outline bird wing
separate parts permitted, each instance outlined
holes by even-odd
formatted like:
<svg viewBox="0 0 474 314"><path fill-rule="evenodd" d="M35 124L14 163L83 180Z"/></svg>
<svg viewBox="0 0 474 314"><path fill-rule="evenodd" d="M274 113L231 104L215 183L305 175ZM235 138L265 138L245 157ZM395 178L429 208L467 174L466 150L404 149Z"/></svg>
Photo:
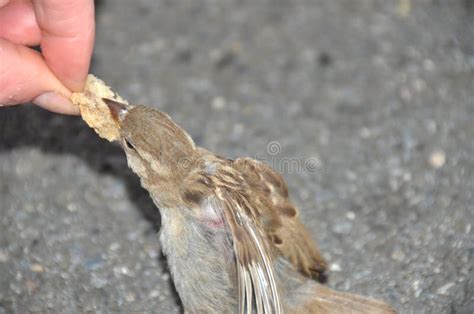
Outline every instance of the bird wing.
<svg viewBox="0 0 474 314"><path fill-rule="evenodd" d="M201 160L202 164L182 182L185 188L182 192L183 200L201 205L204 199L218 214L222 215L232 235L238 275L240 309L242 313L251 311L254 305L258 313L278 313L282 311L282 307L275 276L274 260L281 256L285 258L300 272L309 277L320 279L326 268L326 264L310 235L299 220L298 211L289 200L287 187L282 177L265 164L249 158L241 158L234 161L203 152Z"/></svg>
<svg viewBox="0 0 474 314"><path fill-rule="evenodd" d="M252 313L254 307L258 313L282 313L283 309L276 278L274 267L275 252L268 239L260 217L258 200L253 198L250 187L243 176L232 169L232 163L227 160L216 158L212 164L208 163L200 170L189 175L182 184L186 187L181 193L183 200L197 204L205 204L211 207L213 212L217 212L217 216L222 216L232 236L237 271L240 313ZM213 159L212 155L207 157Z"/></svg>
<svg viewBox="0 0 474 314"><path fill-rule="evenodd" d="M216 195L222 206L227 223L230 228L233 238L234 251L236 260L239 288L239 307L241 313L251 313L255 304L258 313L282 313L282 305L277 284L272 251L266 238L264 231L259 223L255 220L254 213L246 199L224 187L221 187L216 190Z"/></svg>
<svg viewBox="0 0 474 314"><path fill-rule="evenodd" d="M234 167L243 177L254 193L259 199L258 203L263 205L258 208L260 218L263 222L264 231L270 241L280 254L286 258L301 274L321 281L325 281L325 273L327 265L319 250L308 231L300 221L298 209L292 203L289 198L288 189L281 175L277 173L266 164L250 158L239 158L234 161Z"/></svg>

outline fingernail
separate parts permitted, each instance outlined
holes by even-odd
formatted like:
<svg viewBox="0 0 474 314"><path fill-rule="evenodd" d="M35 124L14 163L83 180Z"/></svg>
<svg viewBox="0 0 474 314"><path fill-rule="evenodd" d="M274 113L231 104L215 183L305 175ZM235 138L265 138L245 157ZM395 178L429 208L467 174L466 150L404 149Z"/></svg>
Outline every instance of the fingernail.
<svg viewBox="0 0 474 314"><path fill-rule="evenodd" d="M46 109L53 112L72 115L79 115L79 108L71 103L69 99L58 93L54 92L45 92L33 100L33 103Z"/></svg>

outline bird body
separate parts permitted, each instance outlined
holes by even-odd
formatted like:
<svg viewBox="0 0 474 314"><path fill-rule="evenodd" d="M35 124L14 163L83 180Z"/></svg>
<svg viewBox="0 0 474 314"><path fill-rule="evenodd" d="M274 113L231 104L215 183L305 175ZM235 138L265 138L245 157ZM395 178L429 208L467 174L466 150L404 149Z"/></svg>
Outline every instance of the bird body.
<svg viewBox="0 0 474 314"><path fill-rule="evenodd" d="M128 164L140 178L143 187L148 190L162 217L160 241L170 269L177 292L187 313L309 313L393 313L392 309L384 303L372 299L345 293L341 293L325 287L316 281L323 278L326 270L326 264L309 233L299 219L297 210L289 199L287 187L281 176L264 164L249 158L229 159L218 156L196 146L187 133L171 120L169 116L155 109L144 106L130 106L105 99L120 130L121 144L127 156Z"/></svg>

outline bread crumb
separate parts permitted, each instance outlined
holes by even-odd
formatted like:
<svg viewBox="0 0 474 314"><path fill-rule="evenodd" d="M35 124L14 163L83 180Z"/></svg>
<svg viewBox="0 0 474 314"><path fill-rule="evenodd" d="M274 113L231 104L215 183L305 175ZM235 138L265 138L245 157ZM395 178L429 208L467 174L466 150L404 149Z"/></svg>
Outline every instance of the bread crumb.
<svg viewBox="0 0 474 314"><path fill-rule="evenodd" d="M102 98L109 98L128 105L128 102L114 92L101 80L91 74L89 74L86 80L85 87L83 92L76 92L72 94L71 99L72 103L79 106L82 118L99 136L110 141L118 140L120 137L119 127L113 119L107 105L102 100Z"/></svg>

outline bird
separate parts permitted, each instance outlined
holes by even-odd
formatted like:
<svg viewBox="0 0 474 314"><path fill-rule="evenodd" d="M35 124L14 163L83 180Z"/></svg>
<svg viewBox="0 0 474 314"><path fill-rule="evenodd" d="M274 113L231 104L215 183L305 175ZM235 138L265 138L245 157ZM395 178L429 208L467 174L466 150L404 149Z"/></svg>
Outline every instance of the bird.
<svg viewBox="0 0 474 314"><path fill-rule="evenodd" d="M162 223L159 238L177 292L180 298L185 313L319 313L396 313L387 303L370 298L334 290L319 283L326 277L327 264L310 234L299 218L299 211L290 200L288 189L281 175L262 162L249 158L232 159L223 157L197 146L189 135L165 113L150 106L125 104L113 99L103 98L120 133L119 141L125 153L128 166L139 176L141 184L149 193L161 216Z"/></svg>

